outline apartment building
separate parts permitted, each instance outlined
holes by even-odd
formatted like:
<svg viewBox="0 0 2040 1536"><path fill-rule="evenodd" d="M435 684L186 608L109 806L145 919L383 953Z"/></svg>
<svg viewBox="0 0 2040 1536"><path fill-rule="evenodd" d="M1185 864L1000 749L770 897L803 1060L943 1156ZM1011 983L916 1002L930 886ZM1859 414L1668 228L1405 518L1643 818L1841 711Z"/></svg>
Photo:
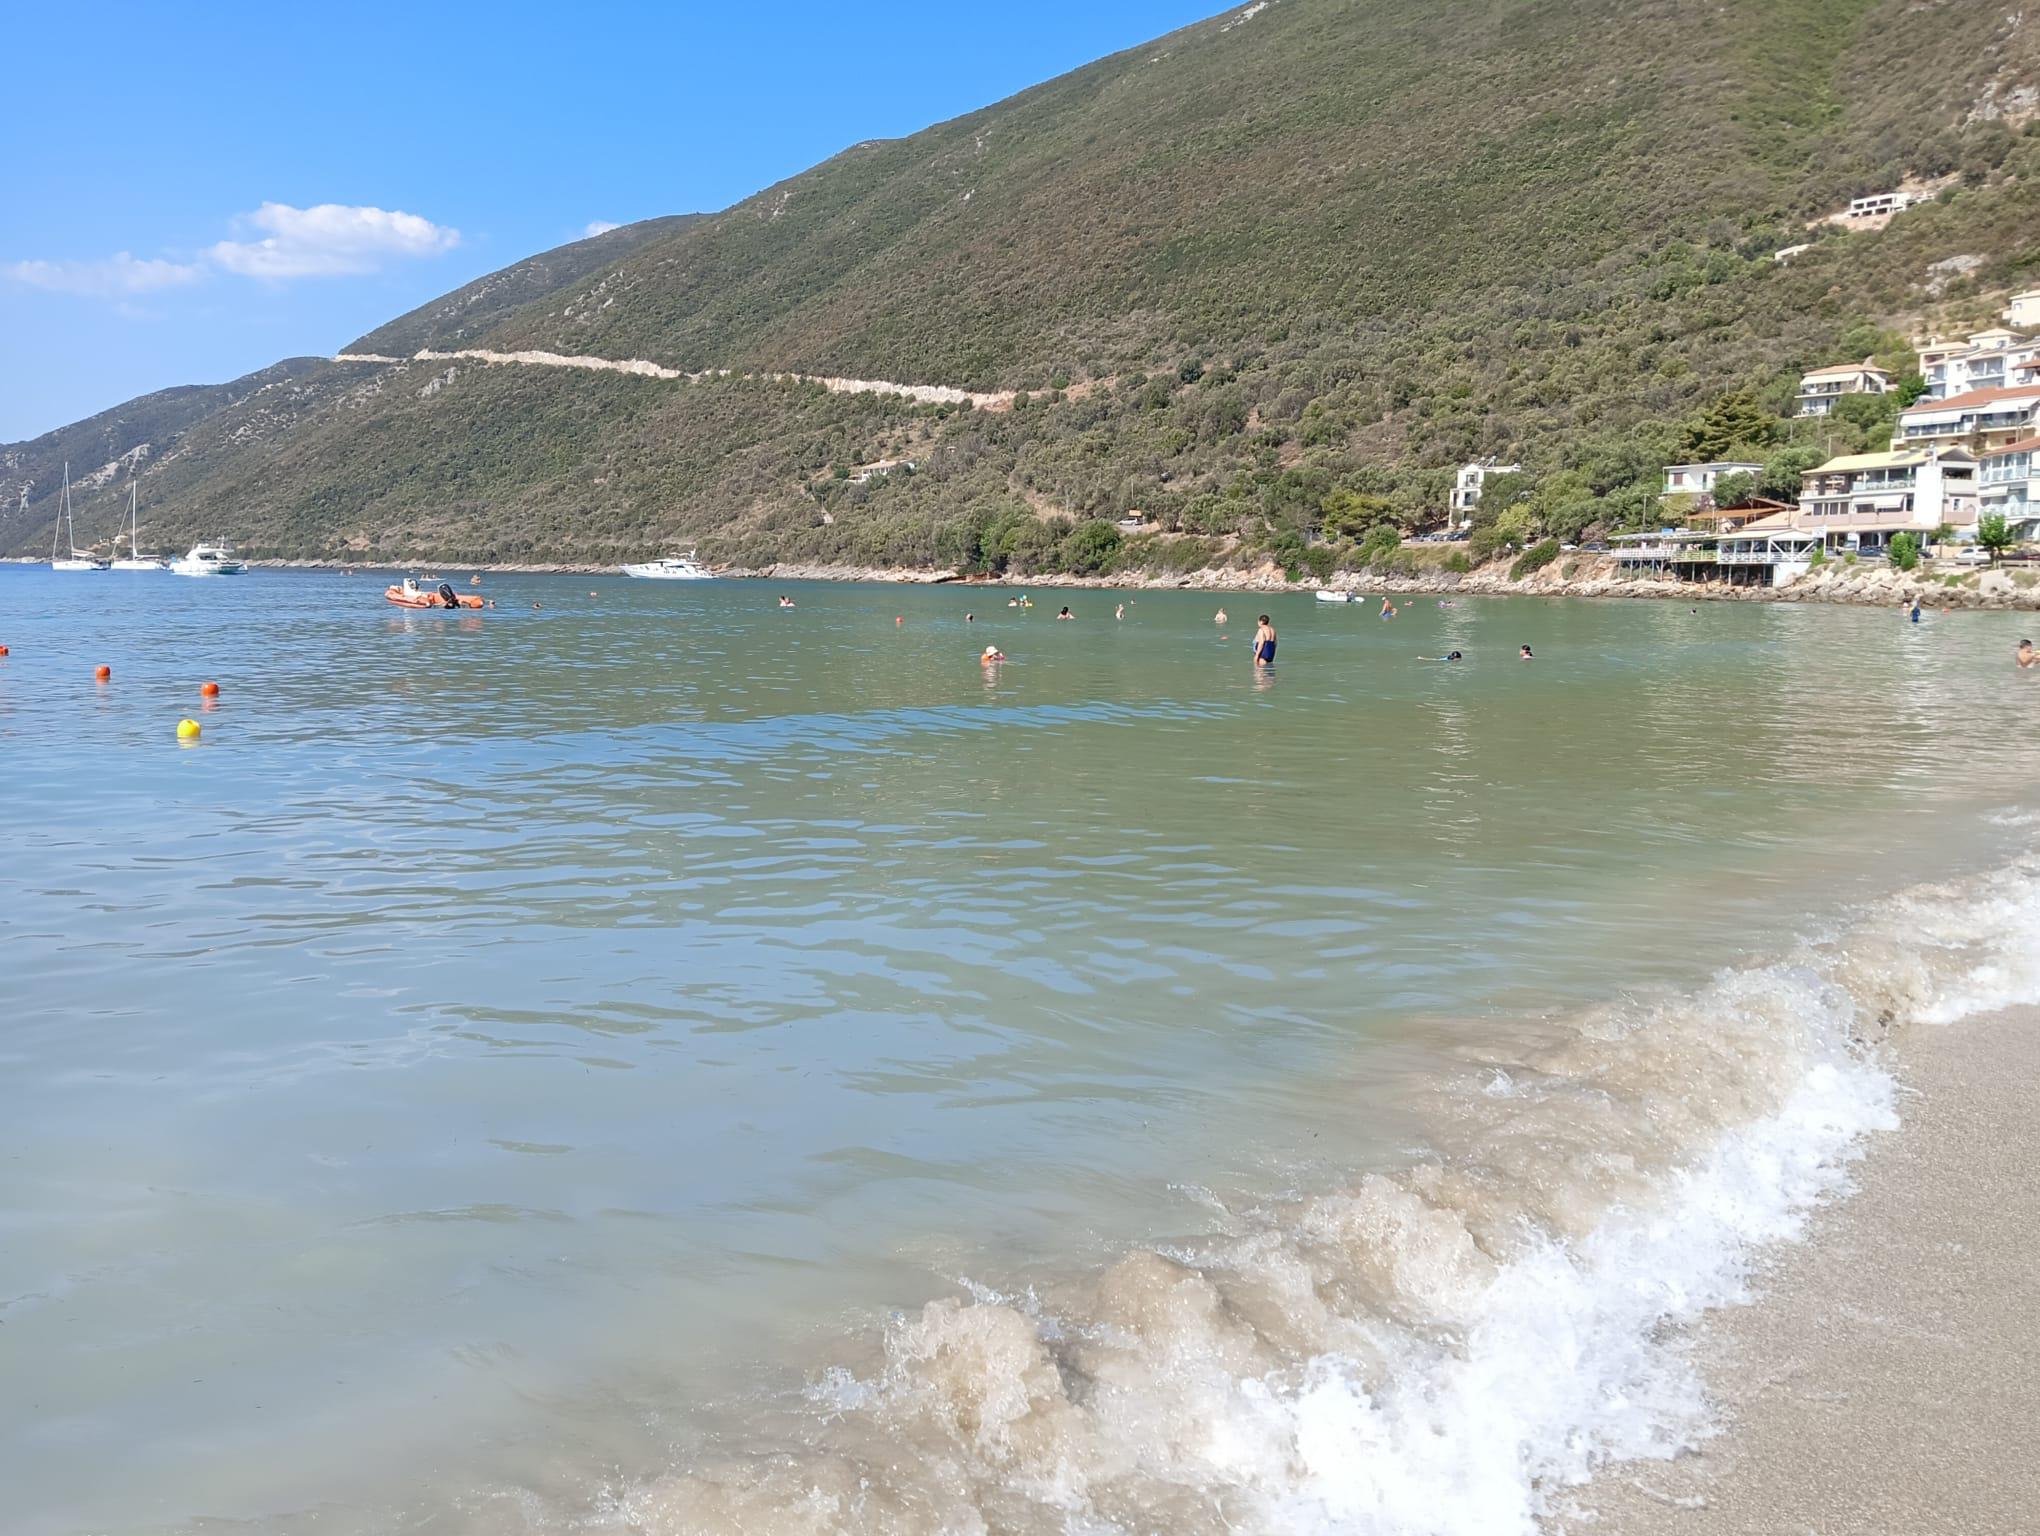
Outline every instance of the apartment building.
<svg viewBox="0 0 2040 1536"><path fill-rule="evenodd" d="M1937 338L1918 344L1919 367L1927 386L1923 399L1944 399L1975 390L2002 387L2018 382L2018 370L2040 357L2040 340L2026 338L2009 329L1993 328L1959 340Z"/></svg>
<svg viewBox="0 0 2040 1536"><path fill-rule="evenodd" d="M2040 498L2032 481L2040 472L2040 434L2009 442L1980 456L1978 480L1978 517L1995 514L2004 516L2019 539L2040 538Z"/></svg>
<svg viewBox="0 0 2040 1536"><path fill-rule="evenodd" d="M1927 537L1944 524L1960 527L1975 523L1978 505L1978 458L1962 447L1901 449L1887 452L1836 457L1805 473L1798 510L1782 519L1780 526L1821 534L1828 549L1870 552L1882 551L1897 532L1911 532Z"/></svg>
<svg viewBox="0 0 2040 1536"><path fill-rule="evenodd" d="M1800 417L1820 417L1830 415L1840 397L1851 394L1884 394L1892 388L1890 374L1867 359L1861 364L1840 365L1814 370L1802 375L1796 398L1795 414Z"/></svg>
<svg viewBox="0 0 2040 1536"><path fill-rule="evenodd" d="M1900 413L1893 441L1894 450L1965 445L1981 453L2033 434L2040 419L2040 383L2014 386L1978 388L1945 398L1924 399Z"/></svg>

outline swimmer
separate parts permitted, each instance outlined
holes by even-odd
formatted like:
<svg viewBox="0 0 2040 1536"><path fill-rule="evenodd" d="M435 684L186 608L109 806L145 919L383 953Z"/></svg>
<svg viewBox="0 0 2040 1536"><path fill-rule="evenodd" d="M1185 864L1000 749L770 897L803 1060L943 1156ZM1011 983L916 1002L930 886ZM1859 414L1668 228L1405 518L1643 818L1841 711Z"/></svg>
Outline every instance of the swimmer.
<svg viewBox="0 0 2040 1536"><path fill-rule="evenodd" d="M2021 669L2028 669L2040 662L2040 654L2036 654L2033 642L2029 639L2021 639L2015 650L2015 663Z"/></svg>
<svg viewBox="0 0 2040 1536"><path fill-rule="evenodd" d="M1526 644L1519 646L1519 659L1526 660L1535 659L1531 647Z"/></svg>
<svg viewBox="0 0 2040 1536"><path fill-rule="evenodd" d="M895 623L896 627L903 626L904 620L902 615L896 615Z"/></svg>
<svg viewBox="0 0 2040 1536"><path fill-rule="evenodd" d="M786 595L779 595L777 602L777 606L781 609L793 609L796 605L793 599Z"/></svg>
<svg viewBox="0 0 2040 1536"><path fill-rule="evenodd" d="M1382 606L1378 616L1382 619L1391 619L1396 616L1397 610L1388 597L1383 597Z"/></svg>
<svg viewBox="0 0 2040 1536"><path fill-rule="evenodd" d="M1256 667L1268 667L1274 664L1277 645L1276 632L1268 615L1259 615L1257 631L1254 640L1254 663Z"/></svg>
<svg viewBox="0 0 2040 1536"><path fill-rule="evenodd" d="M1060 610L1056 617L1058 621L1071 620L1074 616L1069 607L1065 605Z"/></svg>
<svg viewBox="0 0 2040 1536"><path fill-rule="evenodd" d="M1125 613L1125 604L1122 602L1115 607L1115 620L1123 621Z"/></svg>
<svg viewBox="0 0 2040 1536"><path fill-rule="evenodd" d="M1445 662L1458 662L1463 659L1461 651L1454 650L1438 658L1422 657L1418 660Z"/></svg>
<svg viewBox="0 0 2040 1536"><path fill-rule="evenodd" d="M1922 609L1920 600L1916 597L1911 602L1909 612L1910 622L1915 625L1920 624Z"/></svg>
<svg viewBox="0 0 2040 1536"><path fill-rule="evenodd" d="M542 608L542 604L535 601L531 605L534 610L538 610Z"/></svg>
<svg viewBox="0 0 2040 1536"><path fill-rule="evenodd" d="M1010 599L1006 605L1010 608L1017 608L1020 606L1018 598L1014 599Z"/></svg>
<svg viewBox="0 0 2040 1536"><path fill-rule="evenodd" d="M966 612L966 623L975 623L975 614Z"/></svg>
<svg viewBox="0 0 2040 1536"><path fill-rule="evenodd" d="M986 646L980 658L982 665L989 665L1007 660L1004 653L998 650L996 646Z"/></svg>
<svg viewBox="0 0 2040 1536"><path fill-rule="evenodd" d="M1223 626L1228 622L1228 617L1225 609L1222 605L1213 618L1216 625Z"/></svg>

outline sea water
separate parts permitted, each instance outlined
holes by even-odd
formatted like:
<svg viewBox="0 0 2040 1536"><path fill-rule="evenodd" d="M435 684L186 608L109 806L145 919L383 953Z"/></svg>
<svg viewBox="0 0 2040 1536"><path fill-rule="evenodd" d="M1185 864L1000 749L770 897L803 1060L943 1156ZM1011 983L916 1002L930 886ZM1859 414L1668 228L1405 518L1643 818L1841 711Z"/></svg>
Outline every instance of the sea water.
<svg viewBox="0 0 2040 1536"><path fill-rule="evenodd" d="M1705 1395L1663 1326L1744 1296L1750 1255L1789 1235L1894 1107L1874 1042L1895 1014L1943 1017L2034 993L2033 677L2009 662L2025 618L1786 606L1412 598L1398 612L1233 594L909 588L490 575L488 612L402 612L382 602L383 576L258 571L238 580L0 570L0 1185L0 1483L10 1532L561 1531L1523 1531L1609 1456L1666 1454L1705 1424ZM1279 664L1256 670L1247 647L1260 611L1280 629Z"/></svg>

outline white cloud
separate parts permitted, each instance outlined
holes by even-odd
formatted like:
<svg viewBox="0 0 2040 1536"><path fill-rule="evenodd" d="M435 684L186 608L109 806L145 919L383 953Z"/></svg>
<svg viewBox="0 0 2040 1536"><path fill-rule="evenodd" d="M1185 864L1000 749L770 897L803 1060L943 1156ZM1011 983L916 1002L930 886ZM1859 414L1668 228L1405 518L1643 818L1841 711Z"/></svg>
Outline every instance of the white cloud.
<svg viewBox="0 0 2040 1536"><path fill-rule="evenodd" d="M221 241L205 253L214 264L239 275L275 280L305 277L355 275L378 271L387 261L439 255L459 244L459 232L413 214L376 208L328 204L303 209L270 201L238 222L266 233L264 238L250 242Z"/></svg>
<svg viewBox="0 0 2040 1536"><path fill-rule="evenodd" d="M0 273L15 282L47 291L94 297L116 297L147 293L195 282L203 275L201 266L160 259L137 258L125 251L103 260L75 261L23 260L0 266Z"/></svg>
<svg viewBox="0 0 2040 1536"><path fill-rule="evenodd" d="M622 227L620 223L597 219L589 222L585 227L583 233L584 238L592 238Z"/></svg>

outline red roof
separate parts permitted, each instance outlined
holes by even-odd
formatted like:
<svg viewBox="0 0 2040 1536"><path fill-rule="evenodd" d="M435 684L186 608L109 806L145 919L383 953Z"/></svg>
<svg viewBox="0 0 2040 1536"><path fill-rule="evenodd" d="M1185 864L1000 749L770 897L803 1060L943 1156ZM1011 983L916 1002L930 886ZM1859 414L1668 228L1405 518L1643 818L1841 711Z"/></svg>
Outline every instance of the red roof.
<svg viewBox="0 0 2040 1536"><path fill-rule="evenodd" d="M2038 385L2024 385L1987 388L1969 391L1940 400L1922 400L1901 415L1932 411L1945 411L1989 404L2013 396L2033 396Z"/></svg>
<svg viewBox="0 0 2040 1536"><path fill-rule="evenodd" d="M2040 449L2040 436L2034 436L2001 446L1986 452L1982 457L1991 457L2003 454Z"/></svg>

